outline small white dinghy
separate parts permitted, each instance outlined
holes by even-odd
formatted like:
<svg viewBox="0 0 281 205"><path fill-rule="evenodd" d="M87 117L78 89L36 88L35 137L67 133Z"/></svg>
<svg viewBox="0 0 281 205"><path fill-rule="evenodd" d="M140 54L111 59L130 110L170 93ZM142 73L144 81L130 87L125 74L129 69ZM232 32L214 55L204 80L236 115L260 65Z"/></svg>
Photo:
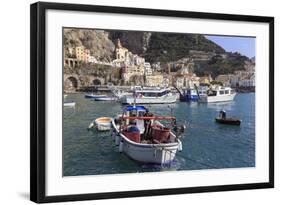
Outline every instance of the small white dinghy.
<svg viewBox="0 0 281 205"><path fill-rule="evenodd" d="M73 101L65 101L64 103L64 107L75 107L76 103Z"/></svg>
<svg viewBox="0 0 281 205"><path fill-rule="evenodd" d="M101 117L99 118L98 118L91 123L88 128L88 129L92 129L95 128L100 131L107 131L111 129L112 123L112 118L108 117Z"/></svg>

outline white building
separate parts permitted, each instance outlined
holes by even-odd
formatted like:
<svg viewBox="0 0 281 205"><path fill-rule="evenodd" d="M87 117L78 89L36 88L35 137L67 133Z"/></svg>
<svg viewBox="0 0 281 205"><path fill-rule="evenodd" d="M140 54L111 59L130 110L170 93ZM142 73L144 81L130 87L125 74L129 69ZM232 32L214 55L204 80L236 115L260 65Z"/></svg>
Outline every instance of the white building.
<svg viewBox="0 0 281 205"><path fill-rule="evenodd" d="M152 75L152 71L151 66L149 62L144 62L145 75L148 76L148 75Z"/></svg>
<svg viewBox="0 0 281 205"><path fill-rule="evenodd" d="M184 86L184 80L185 82L184 77L179 77L178 79L177 77L175 84L177 88L183 88Z"/></svg>
<svg viewBox="0 0 281 205"><path fill-rule="evenodd" d="M239 86L242 87L251 87L255 86L255 75L254 73L248 78L244 78L246 79L239 80Z"/></svg>
<svg viewBox="0 0 281 205"><path fill-rule="evenodd" d="M88 58L88 62L91 63L97 63L98 62L96 58L93 56L89 56Z"/></svg>

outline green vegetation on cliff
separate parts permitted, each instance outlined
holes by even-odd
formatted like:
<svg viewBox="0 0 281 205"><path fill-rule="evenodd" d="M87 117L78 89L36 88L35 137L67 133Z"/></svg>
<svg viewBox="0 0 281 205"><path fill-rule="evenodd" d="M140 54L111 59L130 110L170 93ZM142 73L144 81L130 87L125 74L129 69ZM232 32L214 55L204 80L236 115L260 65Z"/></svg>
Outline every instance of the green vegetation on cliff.
<svg viewBox="0 0 281 205"><path fill-rule="evenodd" d="M145 52L145 57L148 61L153 62L164 62L175 61L181 58L188 56L190 50L196 50L208 52L223 53L225 52L224 49L219 46L206 38L202 35L196 34L190 34L168 33L152 33L149 47L146 53Z"/></svg>
<svg viewBox="0 0 281 205"><path fill-rule="evenodd" d="M240 70L244 70L245 61L249 61L249 58L238 53L227 53L227 58L225 59L218 55L212 57L210 61L204 62L195 62L195 65L194 72L200 76L204 76L205 75L210 74L214 77L215 77L221 74L233 74L235 71Z"/></svg>

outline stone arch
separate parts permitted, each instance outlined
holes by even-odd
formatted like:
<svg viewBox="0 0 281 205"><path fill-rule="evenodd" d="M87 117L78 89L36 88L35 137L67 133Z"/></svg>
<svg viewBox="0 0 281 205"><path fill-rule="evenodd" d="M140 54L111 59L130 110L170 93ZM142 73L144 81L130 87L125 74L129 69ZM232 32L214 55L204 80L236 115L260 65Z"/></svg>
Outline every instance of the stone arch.
<svg viewBox="0 0 281 205"><path fill-rule="evenodd" d="M100 79L97 78L92 81L93 85L101 85L102 83Z"/></svg>
<svg viewBox="0 0 281 205"><path fill-rule="evenodd" d="M78 87L78 79L72 76L71 76L67 78L66 79L64 83L64 89L70 91L75 91Z"/></svg>

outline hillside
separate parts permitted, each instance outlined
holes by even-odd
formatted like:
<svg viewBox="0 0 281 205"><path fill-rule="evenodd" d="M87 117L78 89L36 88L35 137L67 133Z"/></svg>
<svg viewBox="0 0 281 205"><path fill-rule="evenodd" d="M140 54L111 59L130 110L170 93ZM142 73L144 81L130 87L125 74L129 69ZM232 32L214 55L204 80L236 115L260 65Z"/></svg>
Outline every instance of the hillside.
<svg viewBox="0 0 281 205"><path fill-rule="evenodd" d="M238 53L236 53L226 52L227 58L225 58L225 59L218 55L212 57L210 61L204 62L200 61L196 62L195 63L194 71L197 75L202 76L209 74L211 74L213 78L221 74L233 74L235 71L240 70L245 70L244 65L245 65L245 61L249 61L250 59L249 58Z"/></svg>
<svg viewBox="0 0 281 205"><path fill-rule="evenodd" d="M138 54L145 57L146 61L153 63L156 62L164 62L175 61L181 58L185 57L189 55L189 50L197 50L214 52L219 53L225 53L224 49L219 46L206 38L202 35L198 34L197 35L193 34L166 33L146 32L132 31L134 32L122 31L110 31L110 38L114 41L119 38L123 46L127 48L134 53Z"/></svg>
<svg viewBox="0 0 281 205"><path fill-rule="evenodd" d="M190 56L190 50L210 52L217 54L207 61L195 61L194 72L199 75L203 75L210 74L215 77L220 74L232 73L236 70L240 70L244 69L244 62L249 59L245 56L241 55L238 53L227 53L222 47L207 39L204 35L196 34L164 33L133 31L112 31L85 29L64 29L64 44L66 53L65 54L66 57L75 57L73 53L70 52L72 47L83 46L88 49L90 49L91 54L100 61L111 62L114 58L115 43L118 38L124 47L128 48L131 52L140 56L144 57L146 61L151 63L160 62L163 64L185 58ZM228 58L222 58L220 54L224 54Z"/></svg>
<svg viewBox="0 0 281 205"><path fill-rule="evenodd" d="M207 39L202 35L188 34L162 33L153 33L150 40L150 44L145 56L148 61L155 62L159 61L164 62L174 61L184 57L188 56L190 50L198 50L207 52L224 53L224 49L219 46L211 41Z"/></svg>

